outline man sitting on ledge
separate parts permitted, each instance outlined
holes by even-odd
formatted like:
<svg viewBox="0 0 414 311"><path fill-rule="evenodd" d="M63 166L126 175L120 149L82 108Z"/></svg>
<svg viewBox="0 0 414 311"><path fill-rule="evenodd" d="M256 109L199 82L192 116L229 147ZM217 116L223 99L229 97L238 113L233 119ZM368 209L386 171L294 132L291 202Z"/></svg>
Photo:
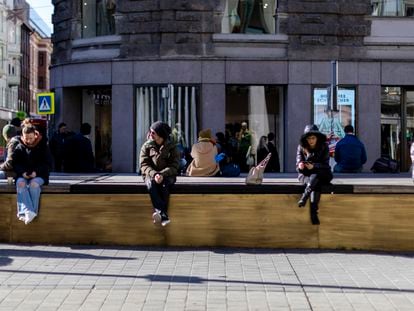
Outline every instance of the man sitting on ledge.
<svg viewBox="0 0 414 311"><path fill-rule="evenodd" d="M352 125L348 125L344 127L345 137L340 140L336 145L335 150L335 160L337 163L334 168L334 172L339 173L358 173L362 171L362 165L367 162L367 157L365 147L363 143L354 135L354 129Z"/></svg>

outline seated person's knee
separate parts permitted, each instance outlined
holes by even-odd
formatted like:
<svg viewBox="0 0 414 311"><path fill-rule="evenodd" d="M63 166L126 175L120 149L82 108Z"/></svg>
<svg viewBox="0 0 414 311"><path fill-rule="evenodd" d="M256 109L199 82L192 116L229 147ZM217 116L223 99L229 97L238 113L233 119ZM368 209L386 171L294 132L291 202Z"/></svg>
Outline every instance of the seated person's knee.
<svg viewBox="0 0 414 311"><path fill-rule="evenodd" d="M20 189L22 189L26 187L26 183L24 181L20 181L17 183L17 187Z"/></svg>
<svg viewBox="0 0 414 311"><path fill-rule="evenodd" d="M30 185L31 188L38 188L41 186L36 182L31 182Z"/></svg>

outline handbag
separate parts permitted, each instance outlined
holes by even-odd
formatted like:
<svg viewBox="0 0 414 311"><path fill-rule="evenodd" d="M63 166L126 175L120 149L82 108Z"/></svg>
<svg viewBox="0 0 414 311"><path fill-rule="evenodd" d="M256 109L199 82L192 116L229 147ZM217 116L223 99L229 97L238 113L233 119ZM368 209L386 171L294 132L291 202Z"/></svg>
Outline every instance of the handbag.
<svg viewBox="0 0 414 311"><path fill-rule="evenodd" d="M251 147L250 145L246 154L246 164L247 166L251 166L255 164L254 156L251 153Z"/></svg>
<svg viewBox="0 0 414 311"><path fill-rule="evenodd" d="M271 153L268 153L266 157L256 166L253 166L246 177L245 183L248 185L259 185L262 183L263 179L263 175L266 167L271 157Z"/></svg>

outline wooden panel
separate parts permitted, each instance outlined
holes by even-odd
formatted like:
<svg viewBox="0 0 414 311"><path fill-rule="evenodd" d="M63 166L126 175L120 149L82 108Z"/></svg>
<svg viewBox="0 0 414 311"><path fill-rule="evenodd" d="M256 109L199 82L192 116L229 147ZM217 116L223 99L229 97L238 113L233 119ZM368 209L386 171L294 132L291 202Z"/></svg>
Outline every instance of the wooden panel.
<svg viewBox="0 0 414 311"><path fill-rule="evenodd" d="M401 195L390 195L386 194L378 195L361 195L355 194L353 195L327 195L323 196L320 212L321 223L319 235L320 245L321 248L340 248L374 250L414 250L414 199L413 195L400 194Z"/></svg>
<svg viewBox="0 0 414 311"><path fill-rule="evenodd" d="M232 194L220 195L195 195L173 195L171 217L173 222L169 228L169 242L174 245L202 245L216 246L293 248L298 247L317 247L317 227L310 226L308 211L295 207L299 195L236 195Z"/></svg>
<svg viewBox="0 0 414 311"><path fill-rule="evenodd" d="M165 228L152 224L150 199L148 195L67 195L43 194L39 216L28 226L13 218L12 242L60 243L154 245L267 247L317 247L317 227L310 226L308 213L304 209L292 208L297 199L297 195L175 195L171 198L170 216L173 222Z"/></svg>
<svg viewBox="0 0 414 311"><path fill-rule="evenodd" d="M323 194L320 205L321 226L311 226L309 218L309 206L301 210L296 206L299 194L175 194L171 197L170 215L172 223L165 228L153 225L151 217L152 207L148 194L42 194L39 217L27 226L16 219L16 209L15 194L0 194L0 237L1 241L64 244L109 244L132 245L209 246L288 248L336 248L378 250L414 250L414 196L410 194L391 195L385 194Z"/></svg>
<svg viewBox="0 0 414 311"><path fill-rule="evenodd" d="M112 244L130 244L145 245L160 244L163 240L163 236L155 234L153 225L151 221L151 204L148 195L65 195L48 194L42 195L39 216L28 227L16 219L13 223L12 241L17 242L34 242L39 243L47 241L51 243Z"/></svg>
<svg viewBox="0 0 414 311"><path fill-rule="evenodd" d="M9 194L1 194L0 199L0 241L3 242L8 242L10 238L11 217L14 211L14 217L16 214L16 208L15 195Z"/></svg>

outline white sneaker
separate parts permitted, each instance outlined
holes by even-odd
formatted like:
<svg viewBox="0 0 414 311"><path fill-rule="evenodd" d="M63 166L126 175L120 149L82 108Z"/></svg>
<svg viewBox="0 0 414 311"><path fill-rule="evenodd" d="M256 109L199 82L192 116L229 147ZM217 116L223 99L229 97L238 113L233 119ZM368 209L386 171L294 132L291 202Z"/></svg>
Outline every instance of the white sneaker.
<svg viewBox="0 0 414 311"><path fill-rule="evenodd" d="M164 219L166 220L162 220L161 225L164 226L168 225L171 221L169 220L171 219Z"/></svg>
<svg viewBox="0 0 414 311"><path fill-rule="evenodd" d="M24 223L25 219L25 216L21 216L23 215L19 216L18 215L18 220L23 221Z"/></svg>
<svg viewBox="0 0 414 311"><path fill-rule="evenodd" d="M26 225L30 223L37 215L37 214L31 211L27 211L25 214L25 219L24 221Z"/></svg>
<svg viewBox="0 0 414 311"><path fill-rule="evenodd" d="M156 211L152 214L153 222L154 224L161 223L161 214L159 210L154 210Z"/></svg>

